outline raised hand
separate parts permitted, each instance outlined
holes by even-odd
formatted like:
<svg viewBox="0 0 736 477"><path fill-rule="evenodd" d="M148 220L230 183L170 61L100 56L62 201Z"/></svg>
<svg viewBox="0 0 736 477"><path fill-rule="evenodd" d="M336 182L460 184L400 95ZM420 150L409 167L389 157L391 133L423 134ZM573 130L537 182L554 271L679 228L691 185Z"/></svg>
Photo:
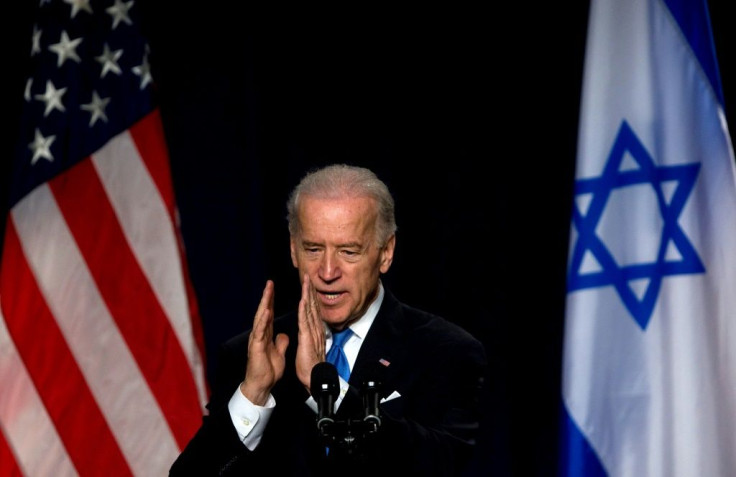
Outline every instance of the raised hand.
<svg viewBox="0 0 736 477"><path fill-rule="evenodd" d="M248 361L245 378L239 389L255 405L264 405L273 386L283 375L285 367L285 352L289 342L289 337L281 333L274 338L273 334L274 306L274 284L272 280L268 280L264 289L254 320L248 343Z"/></svg>
<svg viewBox="0 0 736 477"><path fill-rule="evenodd" d="M325 334L324 325L320 316L319 304L315 297L308 274L304 274L302 282L302 293L298 310L298 344L296 356L296 368L297 376L304 386L309 390L311 385L311 371L316 364L325 361Z"/></svg>

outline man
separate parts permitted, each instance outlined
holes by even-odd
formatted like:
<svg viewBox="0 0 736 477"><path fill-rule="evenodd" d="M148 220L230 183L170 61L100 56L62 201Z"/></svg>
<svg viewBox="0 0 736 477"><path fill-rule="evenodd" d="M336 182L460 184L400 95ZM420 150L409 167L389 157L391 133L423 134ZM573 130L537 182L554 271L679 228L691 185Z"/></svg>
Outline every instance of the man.
<svg viewBox="0 0 736 477"><path fill-rule="evenodd" d="M291 257L302 283L301 299L296 311L274 320L274 282L267 282L250 331L226 341L222 347L217 374L204 423L173 465L169 475L236 475L248 472L271 472L277 475L459 475L472 453L480 419L480 398L487 364L483 345L460 327L441 318L403 304L384 287L379 277L391 267L396 243L395 203L385 184L368 169L344 165L331 165L307 174L294 189L287 204ZM348 365L343 378L324 362L338 332L350 329L342 346Z"/></svg>

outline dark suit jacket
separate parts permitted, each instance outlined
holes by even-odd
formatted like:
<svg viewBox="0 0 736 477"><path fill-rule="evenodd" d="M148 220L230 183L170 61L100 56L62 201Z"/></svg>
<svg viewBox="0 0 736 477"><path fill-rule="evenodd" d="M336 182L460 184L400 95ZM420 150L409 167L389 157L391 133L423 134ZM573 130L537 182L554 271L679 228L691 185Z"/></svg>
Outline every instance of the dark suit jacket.
<svg viewBox="0 0 736 477"><path fill-rule="evenodd" d="M354 447L333 446L325 457L325 442L319 435L315 414L305 403L308 393L295 375L295 356L298 330L296 312L275 319L274 333L285 332L290 338L284 375L272 390L276 405L259 446L252 452L240 442L227 410L228 401L244 377L247 358L247 332L237 336L222 345L218 372L202 426L172 466L170 475L255 475L262 472L278 475L403 475L409 477L437 475L459 475L473 451L480 421L480 403L487 367L485 351L481 343L460 327L439 317L405 305L386 290L382 305L356 359L350 378L350 389L335 416L336 421L344 425L362 420L363 412L361 385L368 374L373 373L379 360L387 362L379 379L382 398L396 391L401 395L380 405L381 425L376 434L358 438Z"/></svg>

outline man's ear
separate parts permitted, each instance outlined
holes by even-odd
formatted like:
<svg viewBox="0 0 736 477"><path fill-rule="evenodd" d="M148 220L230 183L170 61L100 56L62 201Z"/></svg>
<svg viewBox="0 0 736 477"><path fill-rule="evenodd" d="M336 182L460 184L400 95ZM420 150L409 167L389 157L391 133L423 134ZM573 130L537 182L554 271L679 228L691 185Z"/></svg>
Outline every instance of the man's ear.
<svg viewBox="0 0 736 477"><path fill-rule="evenodd" d="M392 263L393 259L396 241L396 237L394 233L388 240L381 251L380 268L380 273L386 273L389 269Z"/></svg>
<svg viewBox="0 0 736 477"><path fill-rule="evenodd" d="M294 236L290 236L290 252L292 263L295 268L298 268L298 266L296 250L297 245Z"/></svg>

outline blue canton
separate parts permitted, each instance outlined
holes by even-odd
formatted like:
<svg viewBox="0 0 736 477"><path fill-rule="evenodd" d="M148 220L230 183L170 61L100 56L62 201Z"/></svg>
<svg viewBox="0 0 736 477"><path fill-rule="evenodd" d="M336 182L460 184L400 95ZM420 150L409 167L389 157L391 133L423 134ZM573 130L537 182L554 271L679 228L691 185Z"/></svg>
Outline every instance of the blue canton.
<svg viewBox="0 0 736 477"><path fill-rule="evenodd" d="M10 205L14 204L34 188L73 166L98 150L113 137L122 132L154 109L154 89L148 57L149 48L138 20L139 11L133 0L71 0L59 1L41 0L36 12L37 21L33 26L30 56L18 144L16 150Z"/></svg>

